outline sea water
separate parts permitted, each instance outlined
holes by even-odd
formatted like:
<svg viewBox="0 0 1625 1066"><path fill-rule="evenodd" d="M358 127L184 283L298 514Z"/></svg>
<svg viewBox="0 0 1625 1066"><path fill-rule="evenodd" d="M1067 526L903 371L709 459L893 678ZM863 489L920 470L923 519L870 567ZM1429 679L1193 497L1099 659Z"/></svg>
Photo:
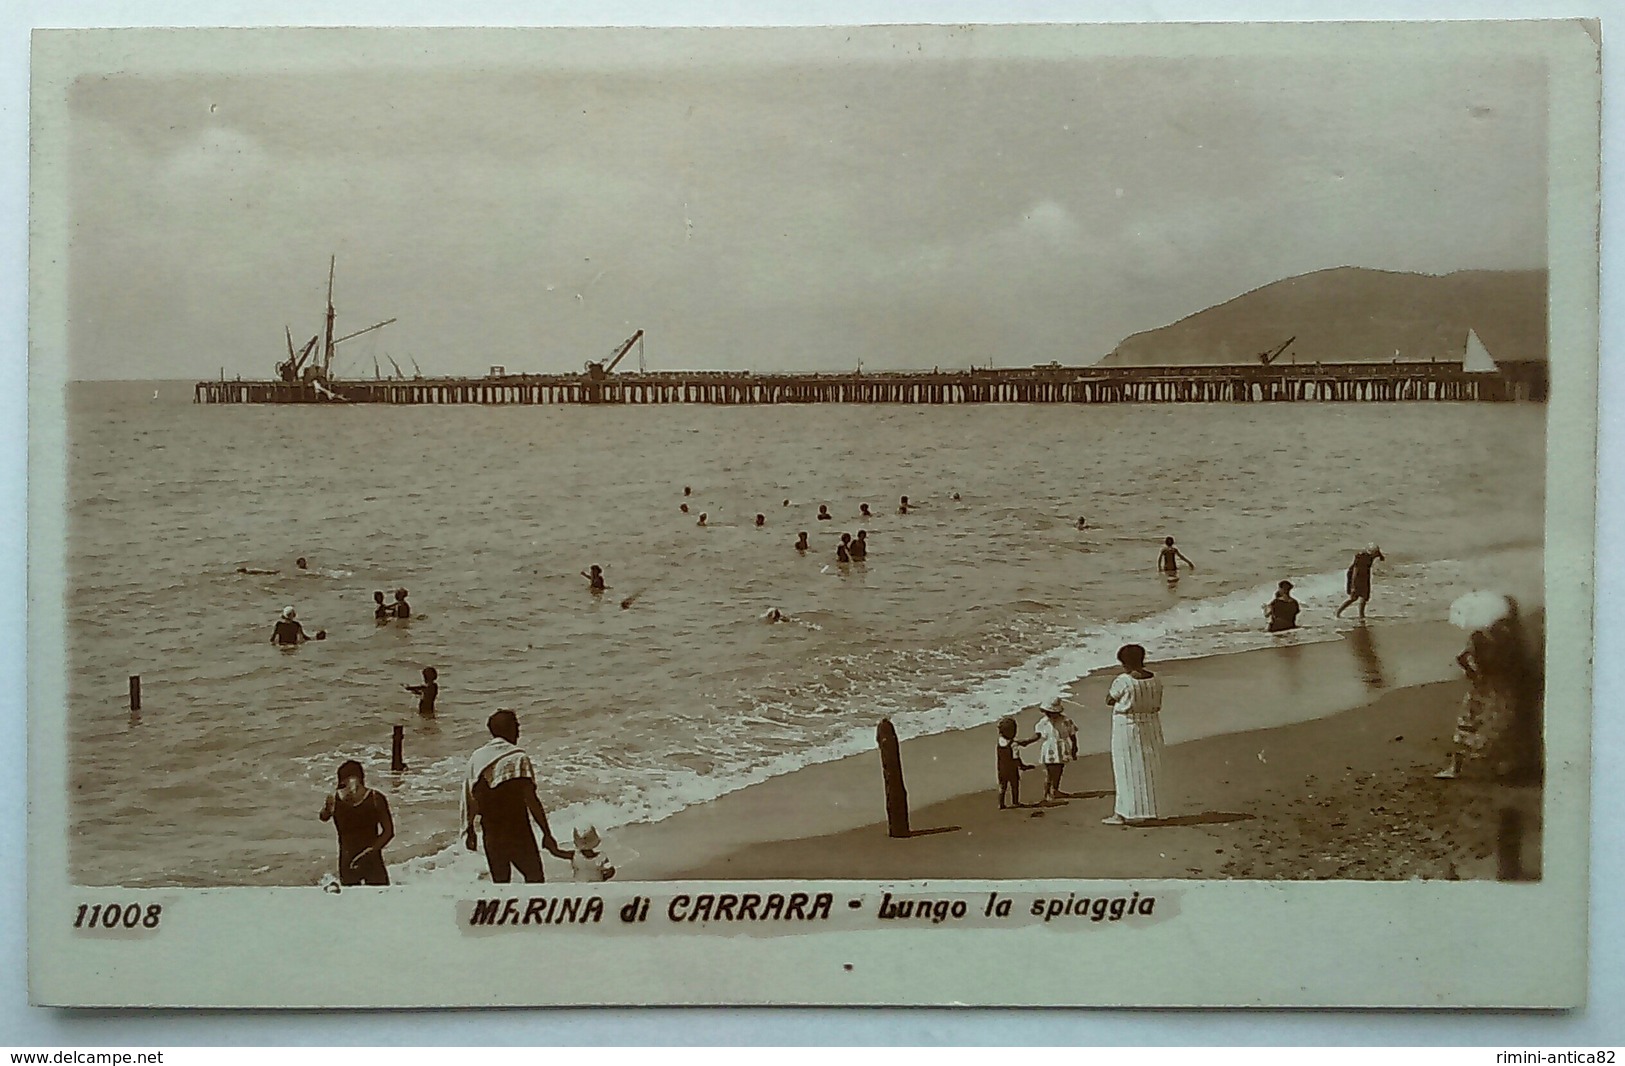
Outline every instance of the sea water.
<svg viewBox="0 0 1625 1066"><path fill-rule="evenodd" d="M312 884L333 865L333 829L316 818L340 760L357 757L392 804L398 835L388 854L398 878L452 876L462 769L494 709L515 709L559 829L592 821L602 830L663 815L767 777L871 747L876 719L890 715L903 737L977 724L1054 695L1135 639L1161 660L1267 646L1261 608L1279 579L1294 580L1310 631L1329 634L1352 551L1380 541L1371 618L1441 618L1460 591L1541 572L1545 407L1437 404L509 407L193 406L188 385L85 382L69 391L69 764L72 874L83 883L155 886ZM285 605L329 638L286 651L270 644L271 624ZM371 593L407 587L416 618L376 626ZM1154 569L1165 534L1197 565L1170 588ZM439 669L439 713L423 719L408 691L426 665ZM836 565L838 534L864 528L871 546L866 564ZM407 773L389 773L391 728L404 725ZM578 572L601 564L611 590L595 598ZM127 709L127 675L143 677L142 713ZM776 626L760 619L774 605L792 617ZM803 556L792 545L804 529L814 548Z"/></svg>

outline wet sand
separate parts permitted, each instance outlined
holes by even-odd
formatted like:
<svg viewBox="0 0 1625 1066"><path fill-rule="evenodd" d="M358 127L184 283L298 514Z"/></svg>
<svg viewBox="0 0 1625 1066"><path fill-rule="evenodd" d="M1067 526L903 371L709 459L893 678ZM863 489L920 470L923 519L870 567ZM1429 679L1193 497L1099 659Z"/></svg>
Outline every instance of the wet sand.
<svg viewBox="0 0 1625 1066"><path fill-rule="evenodd" d="M1454 659L1462 634L1443 623L1349 626L1330 640L1153 666L1165 680L1166 773L1172 817L1154 828L1101 825L1112 806L1105 689L1111 674L1087 677L1070 692L1084 756L1066 772L1067 802L1005 811L996 806L993 725L907 740L902 746L914 836L896 840L887 835L878 755L869 753L787 774L648 825L627 827L614 834L627 879L849 878L883 880L1010 878L1493 878L1496 811L1508 805L1520 811L1530 829L1525 862L1538 869L1539 788L1436 781L1464 690ZM1023 774L1023 798L1032 803L1042 794L1042 770ZM1029 708L1018 715L1025 736L1037 714Z"/></svg>

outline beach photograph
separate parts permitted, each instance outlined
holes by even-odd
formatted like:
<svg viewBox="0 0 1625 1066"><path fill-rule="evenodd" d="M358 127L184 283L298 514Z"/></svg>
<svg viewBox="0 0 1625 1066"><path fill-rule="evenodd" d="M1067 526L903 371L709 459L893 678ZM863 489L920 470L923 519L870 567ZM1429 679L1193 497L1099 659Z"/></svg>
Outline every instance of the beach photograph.
<svg viewBox="0 0 1625 1066"><path fill-rule="evenodd" d="M394 885L468 895L504 884L693 881L1541 881L1549 716L1584 730L1590 705L1546 706L1549 406L1558 360L1596 362L1596 352L1552 350L1548 67L1541 50L1445 48L1415 32L1385 48L1273 47L1133 54L1039 27L845 27L786 30L220 30L208 64L135 48L70 80L51 183L65 210L62 462L67 870L72 885L140 889L282 888L360 895ZM483 62L448 45L481 32Z"/></svg>

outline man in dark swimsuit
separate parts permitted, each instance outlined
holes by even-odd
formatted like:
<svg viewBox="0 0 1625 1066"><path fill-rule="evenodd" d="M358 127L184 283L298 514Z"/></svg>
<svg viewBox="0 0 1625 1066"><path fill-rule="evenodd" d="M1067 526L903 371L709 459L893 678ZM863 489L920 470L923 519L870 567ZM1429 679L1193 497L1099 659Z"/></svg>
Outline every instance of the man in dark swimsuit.
<svg viewBox="0 0 1625 1066"><path fill-rule="evenodd" d="M1194 564L1175 547L1174 538L1165 536L1164 545L1159 554L1158 569L1171 581L1178 581L1178 562L1183 561L1194 571Z"/></svg>
<svg viewBox="0 0 1625 1066"><path fill-rule="evenodd" d="M1349 598L1334 612L1334 617L1340 617L1345 608L1359 601L1359 617L1364 618L1367 604L1371 595L1371 573L1374 562L1385 558L1377 544L1372 543L1363 551L1356 553L1346 575L1346 590Z"/></svg>
<svg viewBox="0 0 1625 1066"><path fill-rule="evenodd" d="M340 884L348 886L359 885L386 886L390 883L381 850L393 839L394 831L391 813L386 798L380 793L365 786L363 765L350 759L338 767L338 791L329 795L319 816L321 821L334 821L339 845L338 863Z"/></svg>
<svg viewBox="0 0 1625 1066"><path fill-rule="evenodd" d="M866 559L867 550L866 531L861 529L854 540L848 546L849 555L853 561L862 561Z"/></svg>
<svg viewBox="0 0 1625 1066"><path fill-rule="evenodd" d="M285 646L294 645L310 639L296 618L296 612L292 606L284 608L280 619L275 623L271 642Z"/></svg>
<svg viewBox="0 0 1625 1066"><path fill-rule="evenodd" d="M404 619L411 617L411 608L407 601L407 591L403 588L395 589L393 610L395 618Z"/></svg>
<svg viewBox="0 0 1625 1066"><path fill-rule="evenodd" d="M516 715L510 710L498 710L487 721L493 740L475 754L469 765L471 782L465 784L465 847L476 851L476 819L483 841L487 863L494 883L509 883L516 869L527 884L545 881L538 845L530 824L532 817L543 832L541 845L558 858L569 860L573 853L559 848L535 789L534 768L528 755L517 747L519 728Z"/></svg>

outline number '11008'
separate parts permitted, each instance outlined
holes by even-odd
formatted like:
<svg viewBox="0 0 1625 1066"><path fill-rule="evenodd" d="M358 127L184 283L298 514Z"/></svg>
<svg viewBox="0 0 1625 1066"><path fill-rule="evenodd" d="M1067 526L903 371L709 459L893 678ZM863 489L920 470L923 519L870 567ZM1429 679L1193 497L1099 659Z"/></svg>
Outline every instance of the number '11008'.
<svg viewBox="0 0 1625 1066"><path fill-rule="evenodd" d="M79 905L73 927L89 929L99 928L112 929L156 928L160 922L162 909L160 904L149 904L145 908L136 903L122 905L116 904Z"/></svg>

